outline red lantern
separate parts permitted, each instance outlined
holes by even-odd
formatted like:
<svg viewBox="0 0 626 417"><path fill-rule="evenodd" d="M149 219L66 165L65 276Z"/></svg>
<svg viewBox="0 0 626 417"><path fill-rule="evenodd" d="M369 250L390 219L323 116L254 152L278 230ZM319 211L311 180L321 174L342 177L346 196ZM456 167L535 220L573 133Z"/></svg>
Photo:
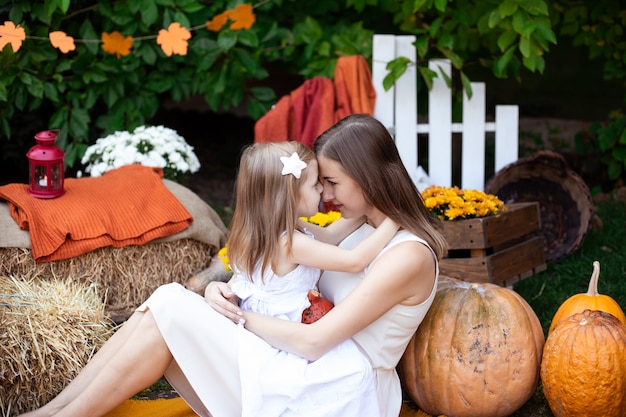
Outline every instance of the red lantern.
<svg viewBox="0 0 626 417"><path fill-rule="evenodd" d="M61 196L64 192L64 152L58 147L54 145L57 136L53 131L47 130L34 135L38 145L33 146L26 154L29 160L29 192L32 196L40 198L53 198Z"/></svg>

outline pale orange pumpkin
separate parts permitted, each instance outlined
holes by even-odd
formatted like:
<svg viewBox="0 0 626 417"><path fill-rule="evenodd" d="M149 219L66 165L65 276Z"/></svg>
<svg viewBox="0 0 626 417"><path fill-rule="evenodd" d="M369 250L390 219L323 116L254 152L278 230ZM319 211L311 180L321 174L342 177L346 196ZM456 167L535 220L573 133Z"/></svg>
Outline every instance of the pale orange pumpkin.
<svg viewBox="0 0 626 417"><path fill-rule="evenodd" d="M500 417L509 416L522 406L534 393L538 384L544 336L541 324L535 313L525 300L512 290L492 284L471 283L445 278L439 287L432 305L408 346L398 366L404 390L421 409L432 415L475 417Z"/></svg>
<svg viewBox="0 0 626 417"><path fill-rule="evenodd" d="M563 320L576 313L580 313L586 309L603 311L613 315L626 325L626 316L618 303L614 299L607 295L599 294L597 289L600 270L600 263L597 261L593 261L593 272L589 284L587 293L582 293L573 295L563 302L553 317L548 333L549 335L558 323Z"/></svg>
<svg viewBox="0 0 626 417"><path fill-rule="evenodd" d="M572 417L576 416L595 417L624 417L626 413L626 326L614 316L605 312L594 310L585 310L581 313L577 313L560 322L548 336L544 348L541 369L542 388L547 402L555 417Z"/></svg>

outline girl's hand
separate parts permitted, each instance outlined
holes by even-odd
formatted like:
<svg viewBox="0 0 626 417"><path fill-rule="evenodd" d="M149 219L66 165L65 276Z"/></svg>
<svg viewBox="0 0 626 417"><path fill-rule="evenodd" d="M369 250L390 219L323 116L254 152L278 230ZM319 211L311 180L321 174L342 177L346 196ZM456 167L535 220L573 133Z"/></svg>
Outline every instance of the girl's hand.
<svg viewBox="0 0 626 417"><path fill-rule="evenodd" d="M236 323L243 323L243 313L238 306L239 299L231 290L228 283L217 281L213 281L208 284L205 290L205 301L216 311Z"/></svg>

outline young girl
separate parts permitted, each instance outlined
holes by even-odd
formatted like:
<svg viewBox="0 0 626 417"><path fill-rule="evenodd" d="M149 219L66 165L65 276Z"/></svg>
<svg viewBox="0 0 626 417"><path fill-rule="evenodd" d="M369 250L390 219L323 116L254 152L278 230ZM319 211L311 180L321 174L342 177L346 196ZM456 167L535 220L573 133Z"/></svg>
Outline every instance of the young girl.
<svg viewBox="0 0 626 417"><path fill-rule="evenodd" d="M237 180L236 207L228 242L230 264L235 273L231 282L232 291L240 300L240 309L300 322L303 310L310 305L306 294L316 287L321 269L355 272L363 270L392 238L399 228L392 220L386 219L375 233L350 251L313 239L313 234L297 222L299 218L311 216L318 211L322 188L319 182L317 163L313 152L298 142L256 144L243 151ZM370 363L361 355L353 340L347 340L312 363L303 358L274 348L241 327L239 358L243 403L243 416L360 416L377 415L379 407ZM337 243L362 224L364 220L350 221L343 219L326 228L316 228L317 236L328 242Z"/></svg>

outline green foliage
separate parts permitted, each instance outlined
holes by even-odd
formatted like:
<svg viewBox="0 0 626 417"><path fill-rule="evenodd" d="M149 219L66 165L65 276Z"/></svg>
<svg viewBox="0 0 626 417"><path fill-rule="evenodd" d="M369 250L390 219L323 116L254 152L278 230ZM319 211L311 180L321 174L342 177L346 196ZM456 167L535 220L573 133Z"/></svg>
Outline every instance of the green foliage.
<svg viewBox="0 0 626 417"><path fill-rule="evenodd" d="M592 135L597 142L601 156L601 160L607 168L608 179L613 182L617 182L626 179L626 118L621 114L609 120L606 124L595 123L591 125L590 130Z"/></svg>
<svg viewBox="0 0 626 417"><path fill-rule="evenodd" d="M227 25L217 33L206 30L204 24L216 15L233 8L240 2L219 0L208 3L195 0L90 1L48 0L41 2L22 0L0 0L0 13L26 30L28 37L15 54L9 44L0 52L0 138L10 139L23 115L37 112L47 123L47 127L61 129L57 144L66 151L66 164L70 167L77 162L91 141L117 130L132 130L154 116L162 100L166 98L178 101L197 95L202 96L213 110L226 110L246 102L249 115L256 118L265 113L276 100L275 91L261 81L268 78L268 65L280 65L305 77L332 76L336 59L342 55L362 54L371 57L371 32L342 12L347 7L330 0L312 3L289 0L260 2L255 9L256 21L250 30L231 30ZM188 55L166 56L153 37L174 20L187 28L197 27L188 43ZM104 52L99 42L102 33L117 31L134 39L130 56L118 57ZM76 39L76 50L65 54L52 47L47 38L49 32L61 30ZM78 42L80 38L94 41Z"/></svg>
<svg viewBox="0 0 626 417"><path fill-rule="evenodd" d="M571 38L574 44L588 48L590 58L603 60L605 78L626 80L626 44L623 40L623 28L626 24L626 9L619 0L588 1L576 0L320 0L313 2L294 0L261 0L253 5L256 21L250 30L231 30L227 25L217 33L204 29L205 22L245 0L179 0L108 1L104 0L47 0L39 2L24 0L0 0L0 14L26 29L28 37L16 54L8 44L0 53L0 139L10 139L36 111L47 127L61 129L59 143L67 154L66 164L71 167L92 141L116 130L130 130L154 116L163 99L178 101L200 95L213 110L226 110L245 103L250 116L257 118L264 114L278 98L266 81L270 68L279 67L303 77L332 76L338 56L359 54L371 59L372 33L402 33L416 35L417 63L401 57L389 64L383 87L390 88L410 65L416 65L419 73L418 88L429 88L439 73L428 69L428 59L445 57L450 60L466 92L471 95L470 83L463 70L472 64L488 67L496 77L522 80L523 71L542 73L545 67L544 56L559 38ZM608 138L625 124L616 120L596 132L612 177L625 178L622 127L616 143ZM154 35L174 21L193 29L186 56L166 56L155 42ZM102 33L115 31L134 38L131 55L119 58L103 51L99 42ZM77 39L92 39L92 42L77 42L76 50L64 55L46 40L49 32L60 30Z"/></svg>

